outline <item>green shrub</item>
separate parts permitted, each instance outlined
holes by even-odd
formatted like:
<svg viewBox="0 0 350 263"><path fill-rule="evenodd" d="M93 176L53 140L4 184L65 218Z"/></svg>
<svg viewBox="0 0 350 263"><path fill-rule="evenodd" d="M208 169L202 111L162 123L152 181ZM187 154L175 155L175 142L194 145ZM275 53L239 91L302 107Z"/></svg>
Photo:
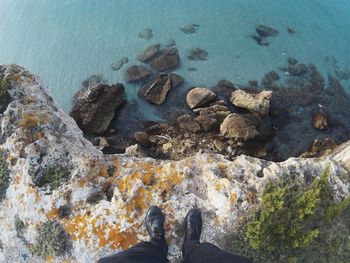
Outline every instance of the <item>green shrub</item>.
<svg viewBox="0 0 350 263"><path fill-rule="evenodd" d="M10 97L8 93L8 88L10 87L10 83L6 78L0 77L0 113L3 113L6 109L8 105L10 102Z"/></svg>
<svg viewBox="0 0 350 263"><path fill-rule="evenodd" d="M69 236L62 227L59 222L55 221L47 221L40 227L34 248L34 253L43 258L52 257L59 257L64 255L70 251L71 247L71 241Z"/></svg>
<svg viewBox="0 0 350 263"><path fill-rule="evenodd" d="M0 202L3 200L6 194L6 191L8 187L9 183L9 172L7 168L6 161L6 157L4 153L0 151Z"/></svg>
<svg viewBox="0 0 350 263"><path fill-rule="evenodd" d="M51 167L47 169L44 175L40 180L38 184L40 186L44 186L49 185L51 192L59 187L62 180L63 179L67 176L69 172L66 168L62 167Z"/></svg>
<svg viewBox="0 0 350 263"><path fill-rule="evenodd" d="M229 249L235 253L250 257L256 262L350 262L350 196L340 202L335 202L333 192L328 182L329 169L327 169L308 186L305 182L295 181L285 181L278 184L268 184L262 196L262 201L259 210L244 218L229 238Z"/></svg>

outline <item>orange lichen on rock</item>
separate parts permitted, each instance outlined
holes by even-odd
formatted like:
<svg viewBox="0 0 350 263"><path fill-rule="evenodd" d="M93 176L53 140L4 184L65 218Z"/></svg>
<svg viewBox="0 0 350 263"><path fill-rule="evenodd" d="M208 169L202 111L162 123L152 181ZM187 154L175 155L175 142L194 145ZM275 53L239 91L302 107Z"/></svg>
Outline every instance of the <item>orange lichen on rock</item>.
<svg viewBox="0 0 350 263"><path fill-rule="evenodd" d="M141 225L135 225L124 231L121 231L119 225L115 225L113 226L104 219L101 215L93 218L89 218L86 214L84 215L78 215L69 220L65 220L63 225L68 234L69 233L73 240L80 240L85 239L88 243L95 236L98 240L99 247L103 247L108 246L113 249L121 248L122 249L126 249L138 242L137 231L136 231Z"/></svg>
<svg viewBox="0 0 350 263"><path fill-rule="evenodd" d="M236 203L238 198L236 193L235 192L231 194L229 199L231 203L231 204L235 204Z"/></svg>
<svg viewBox="0 0 350 263"><path fill-rule="evenodd" d="M47 215L48 219L52 220L56 218L57 218L58 214L58 209L55 207L53 207L49 212L48 210Z"/></svg>
<svg viewBox="0 0 350 263"><path fill-rule="evenodd" d="M32 128L38 125L38 121L37 117L33 114L23 114L22 117L23 118L19 121L18 126L22 127L27 129Z"/></svg>

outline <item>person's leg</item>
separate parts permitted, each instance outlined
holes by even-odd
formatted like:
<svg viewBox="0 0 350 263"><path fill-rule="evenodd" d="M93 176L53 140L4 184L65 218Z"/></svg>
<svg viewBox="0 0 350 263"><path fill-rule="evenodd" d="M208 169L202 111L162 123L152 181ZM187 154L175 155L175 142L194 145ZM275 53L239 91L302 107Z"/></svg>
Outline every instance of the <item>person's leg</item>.
<svg viewBox="0 0 350 263"><path fill-rule="evenodd" d="M150 237L150 242L141 242L130 248L124 251L114 255L100 259L97 263L168 263L167 256L168 251L168 247L166 243L164 232L164 221L165 217L159 208L154 206L149 209L147 213L145 222L147 231Z"/></svg>
<svg viewBox="0 0 350 263"><path fill-rule="evenodd" d="M222 250L216 246L212 244L208 243L200 243L200 238L202 227L202 223L201 212L197 209L191 209L187 215L185 220L186 228L186 232L184 241L182 249L183 255L183 263L210 263L214 262L223 263L253 263L250 259L243 257L231 254L227 252Z"/></svg>

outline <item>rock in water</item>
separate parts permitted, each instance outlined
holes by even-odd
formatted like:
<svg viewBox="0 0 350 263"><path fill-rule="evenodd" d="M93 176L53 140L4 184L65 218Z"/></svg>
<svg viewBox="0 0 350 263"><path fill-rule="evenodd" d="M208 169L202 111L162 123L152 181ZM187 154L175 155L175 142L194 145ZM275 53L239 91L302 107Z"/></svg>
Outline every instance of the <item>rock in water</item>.
<svg viewBox="0 0 350 263"><path fill-rule="evenodd" d="M186 101L188 105L191 109L193 109L204 106L215 99L216 95L214 92L207 88L203 88L197 87L189 91L186 97Z"/></svg>
<svg viewBox="0 0 350 263"><path fill-rule="evenodd" d="M190 50L188 57L189 60L206 60L208 56L208 52L206 50L199 48L194 48Z"/></svg>
<svg viewBox="0 0 350 263"><path fill-rule="evenodd" d="M148 40L152 38L153 36L153 31L149 28L145 28L143 31L138 34L138 36L139 38Z"/></svg>
<svg viewBox="0 0 350 263"><path fill-rule="evenodd" d="M160 50L160 45L158 44L154 44L156 45L152 45L147 48L137 57L139 61L146 63L148 63L150 61L159 54Z"/></svg>
<svg viewBox="0 0 350 263"><path fill-rule="evenodd" d="M233 113L228 116L224 120L220 127L221 134L227 138L234 139L241 141L244 141L256 138L260 133L258 129L260 122L259 118L255 115L251 114L239 114Z"/></svg>
<svg viewBox="0 0 350 263"><path fill-rule="evenodd" d="M316 129L323 131L327 130L329 127L329 122L327 114L321 111L317 111L317 112L313 114L312 119L312 126Z"/></svg>
<svg viewBox="0 0 350 263"><path fill-rule="evenodd" d="M186 25L180 28L180 30L186 34L192 34L196 32L199 27L199 25L195 24L188 24L190 25Z"/></svg>
<svg viewBox="0 0 350 263"><path fill-rule="evenodd" d="M270 104L270 100L272 96L272 91L263 91L255 93L253 93L247 92L243 90L237 90L233 92L232 92L230 100L235 106L247 109L253 113L257 114L261 117L268 115L269 111Z"/></svg>
<svg viewBox="0 0 350 263"><path fill-rule="evenodd" d="M74 118L78 125L84 132L98 135L106 132L113 118L114 118L117 107L121 105L123 101L124 89L123 84L118 84L110 86L105 84L100 83L84 88L76 94L70 115Z"/></svg>
<svg viewBox="0 0 350 263"><path fill-rule="evenodd" d="M123 65L128 63L129 61L130 60L126 57L121 57L123 58L120 58L117 62L112 64L111 66L112 70L117 71L123 67Z"/></svg>
<svg viewBox="0 0 350 263"><path fill-rule="evenodd" d="M180 59L177 48L167 48L163 50L162 50L160 54L155 58L151 61L150 66L155 70L159 72L163 72L172 70L179 66L180 62Z"/></svg>
<svg viewBox="0 0 350 263"><path fill-rule="evenodd" d="M256 31L259 35L259 36L264 38L265 37L273 37L278 35L279 33L280 32L270 27L269 27L261 24L256 27Z"/></svg>
<svg viewBox="0 0 350 263"><path fill-rule="evenodd" d="M160 74L157 78L150 81L141 89L141 94L143 94L146 99L151 102L158 105L163 104L166 99L167 95L171 89L177 87L182 84L184 80L181 76L171 73L169 74Z"/></svg>
<svg viewBox="0 0 350 263"><path fill-rule="evenodd" d="M126 70L124 76L127 82L130 83L136 83L146 81L151 77L152 73L153 72L144 66L133 65Z"/></svg>

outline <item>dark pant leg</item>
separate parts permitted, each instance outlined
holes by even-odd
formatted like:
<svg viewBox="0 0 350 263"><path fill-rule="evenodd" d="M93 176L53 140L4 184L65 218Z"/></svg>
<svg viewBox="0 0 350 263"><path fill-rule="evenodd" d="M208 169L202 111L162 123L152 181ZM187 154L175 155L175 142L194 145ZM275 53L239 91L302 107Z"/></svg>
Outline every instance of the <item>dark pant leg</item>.
<svg viewBox="0 0 350 263"><path fill-rule="evenodd" d="M134 246L124 251L111 256L100 259L97 263L169 263L167 256L168 248L165 242L164 243L158 242L140 242Z"/></svg>
<svg viewBox="0 0 350 263"><path fill-rule="evenodd" d="M183 257L184 257L183 263L253 263L251 260L245 257L234 255L222 250L216 246L212 244L208 243L189 243L185 244L185 248Z"/></svg>

